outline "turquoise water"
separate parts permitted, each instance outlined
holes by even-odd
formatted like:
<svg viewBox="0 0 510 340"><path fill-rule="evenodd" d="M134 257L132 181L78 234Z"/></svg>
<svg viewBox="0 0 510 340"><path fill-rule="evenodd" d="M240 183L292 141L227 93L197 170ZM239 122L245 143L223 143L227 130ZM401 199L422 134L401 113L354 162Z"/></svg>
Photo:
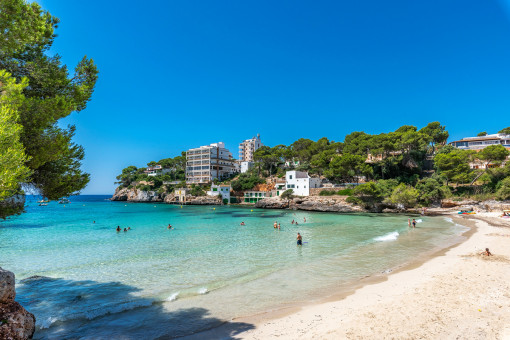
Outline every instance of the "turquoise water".
<svg viewBox="0 0 510 340"><path fill-rule="evenodd" d="M108 196L77 196L66 206L55 203L40 208L32 199L25 214L0 222L0 266L16 273L17 281L17 299L37 317L36 339L78 338L91 339L121 338L131 339L185 336L220 325L226 320L322 297L334 293L368 275L379 274L430 252L457 243L466 229L442 217L416 217L421 220L416 229L408 229L406 215L372 214L336 214L281 210L263 210L240 207L180 206L160 204L139 204L107 201ZM233 323L230 335L253 326L245 323ZM296 245L297 231L302 234L304 243L302 247ZM132 228L127 232L115 232L116 225ZM281 223L281 231L272 228L275 221ZM170 223L175 227L172 231L165 227ZM290 224L293 219L299 222L298 226ZM239 226L243 220L247 226Z"/></svg>

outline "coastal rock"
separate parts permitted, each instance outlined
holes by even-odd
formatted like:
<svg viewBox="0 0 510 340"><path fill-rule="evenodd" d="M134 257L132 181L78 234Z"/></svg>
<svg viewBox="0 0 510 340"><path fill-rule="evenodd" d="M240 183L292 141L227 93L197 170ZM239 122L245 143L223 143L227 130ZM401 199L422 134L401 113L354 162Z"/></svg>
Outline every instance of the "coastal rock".
<svg viewBox="0 0 510 340"><path fill-rule="evenodd" d="M15 299L15 277L13 273L9 271L4 270L0 267L0 303L12 301Z"/></svg>
<svg viewBox="0 0 510 340"><path fill-rule="evenodd" d="M192 205L221 205L222 203L220 196L199 196L197 197L191 197L187 202Z"/></svg>
<svg viewBox="0 0 510 340"><path fill-rule="evenodd" d="M257 208L270 209L285 209L289 208L289 200L282 199L279 197L273 197L269 198L266 198L259 201L255 203L255 207Z"/></svg>
<svg viewBox="0 0 510 340"><path fill-rule="evenodd" d="M159 194L155 191L146 191L140 190L136 188L117 188L114 194L111 199L113 201L118 201L141 202L163 202L165 194Z"/></svg>
<svg viewBox="0 0 510 340"><path fill-rule="evenodd" d="M444 208L451 208L463 206L470 206L477 205L481 202L477 201L469 200L459 201L455 201L446 199L441 201L441 207Z"/></svg>
<svg viewBox="0 0 510 340"><path fill-rule="evenodd" d="M346 196L330 196L326 197L318 196L309 196L307 197L297 197L290 200L283 200L278 197L266 198L257 202L255 205L256 208L277 209L287 209L313 211L330 212L355 212L364 211L361 207L345 202Z"/></svg>
<svg viewBox="0 0 510 340"><path fill-rule="evenodd" d="M0 268L0 340L28 339L32 338L35 331L35 316L24 309L18 302L14 301L15 295L15 285L14 287L15 278L13 273Z"/></svg>

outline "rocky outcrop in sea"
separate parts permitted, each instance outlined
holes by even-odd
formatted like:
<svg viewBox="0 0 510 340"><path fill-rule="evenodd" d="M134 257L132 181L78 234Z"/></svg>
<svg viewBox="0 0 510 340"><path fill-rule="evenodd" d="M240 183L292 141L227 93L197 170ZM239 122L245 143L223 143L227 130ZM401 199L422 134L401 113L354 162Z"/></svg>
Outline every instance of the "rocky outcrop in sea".
<svg viewBox="0 0 510 340"><path fill-rule="evenodd" d="M329 196L309 196L307 197L298 197L288 200L277 197L267 198L259 201L255 204L255 208L278 209L305 210L308 211L331 212L342 212L346 213L351 212L360 212L365 210L359 206L358 206L345 202L346 197L342 196L335 197Z"/></svg>
<svg viewBox="0 0 510 340"><path fill-rule="evenodd" d="M162 202L172 204L178 203L174 194L172 193L159 193L155 191L145 191L134 188L117 188L111 199L113 201L122 201L143 203L144 202ZM218 196L186 196L186 205L221 205L223 200Z"/></svg>
<svg viewBox="0 0 510 340"><path fill-rule="evenodd" d="M0 340L32 339L35 329L35 316L27 311L19 303L15 301L15 275L11 272L0 268Z"/></svg>

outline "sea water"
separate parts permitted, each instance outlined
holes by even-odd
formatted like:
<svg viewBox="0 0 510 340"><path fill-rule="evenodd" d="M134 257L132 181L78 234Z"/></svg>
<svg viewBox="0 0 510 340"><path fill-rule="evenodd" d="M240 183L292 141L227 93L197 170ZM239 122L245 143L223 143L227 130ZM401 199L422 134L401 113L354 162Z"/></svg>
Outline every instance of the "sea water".
<svg viewBox="0 0 510 340"><path fill-rule="evenodd" d="M408 216L384 214L340 214L282 210L266 210L234 206L186 206L144 203L110 202L107 196L77 196L67 204L52 203L40 207L33 198L29 199L25 213L0 222L0 266L15 273L17 281L17 300L37 317L36 339L78 338L89 339L147 339L185 336L216 327L229 320L331 295L367 276L380 274L460 241L462 233L468 229L442 217L422 217L415 229L408 227ZM252 324L233 321L228 336L253 327ZM303 236L303 246L295 245L298 231ZM272 228L275 221L281 224L281 230ZM116 232L116 226L132 230ZM293 219L300 224L290 224ZM172 223L173 229L166 229Z"/></svg>

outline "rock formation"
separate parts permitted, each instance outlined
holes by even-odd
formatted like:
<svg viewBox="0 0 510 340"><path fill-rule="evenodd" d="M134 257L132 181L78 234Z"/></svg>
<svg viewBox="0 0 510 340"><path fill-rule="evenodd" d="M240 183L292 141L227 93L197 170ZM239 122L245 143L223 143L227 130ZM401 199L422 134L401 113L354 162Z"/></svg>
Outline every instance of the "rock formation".
<svg viewBox="0 0 510 340"><path fill-rule="evenodd" d="M13 273L0 268L0 340L32 339L35 329L35 319L34 315L25 310L19 303L15 301L15 277Z"/></svg>
<svg viewBox="0 0 510 340"><path fill-rule="evenodd" d="M114 201L118 201L141 202L163 202L165 197L164 198L165 194L159 194L155 191L146 191L140 190L136 188L117 188L111 200Z"/></svg>
<svg viewBox="0 0 510 340"><path fill-rule="evenodd" d="M333 212L359 212L364 210L360 207L346 202L344 196L310 196L306 197L299 197L288 200L282 199L278 197L267 198L259 201L254 206L258 208L281 209L305 210L310 211Z"/></svg>

